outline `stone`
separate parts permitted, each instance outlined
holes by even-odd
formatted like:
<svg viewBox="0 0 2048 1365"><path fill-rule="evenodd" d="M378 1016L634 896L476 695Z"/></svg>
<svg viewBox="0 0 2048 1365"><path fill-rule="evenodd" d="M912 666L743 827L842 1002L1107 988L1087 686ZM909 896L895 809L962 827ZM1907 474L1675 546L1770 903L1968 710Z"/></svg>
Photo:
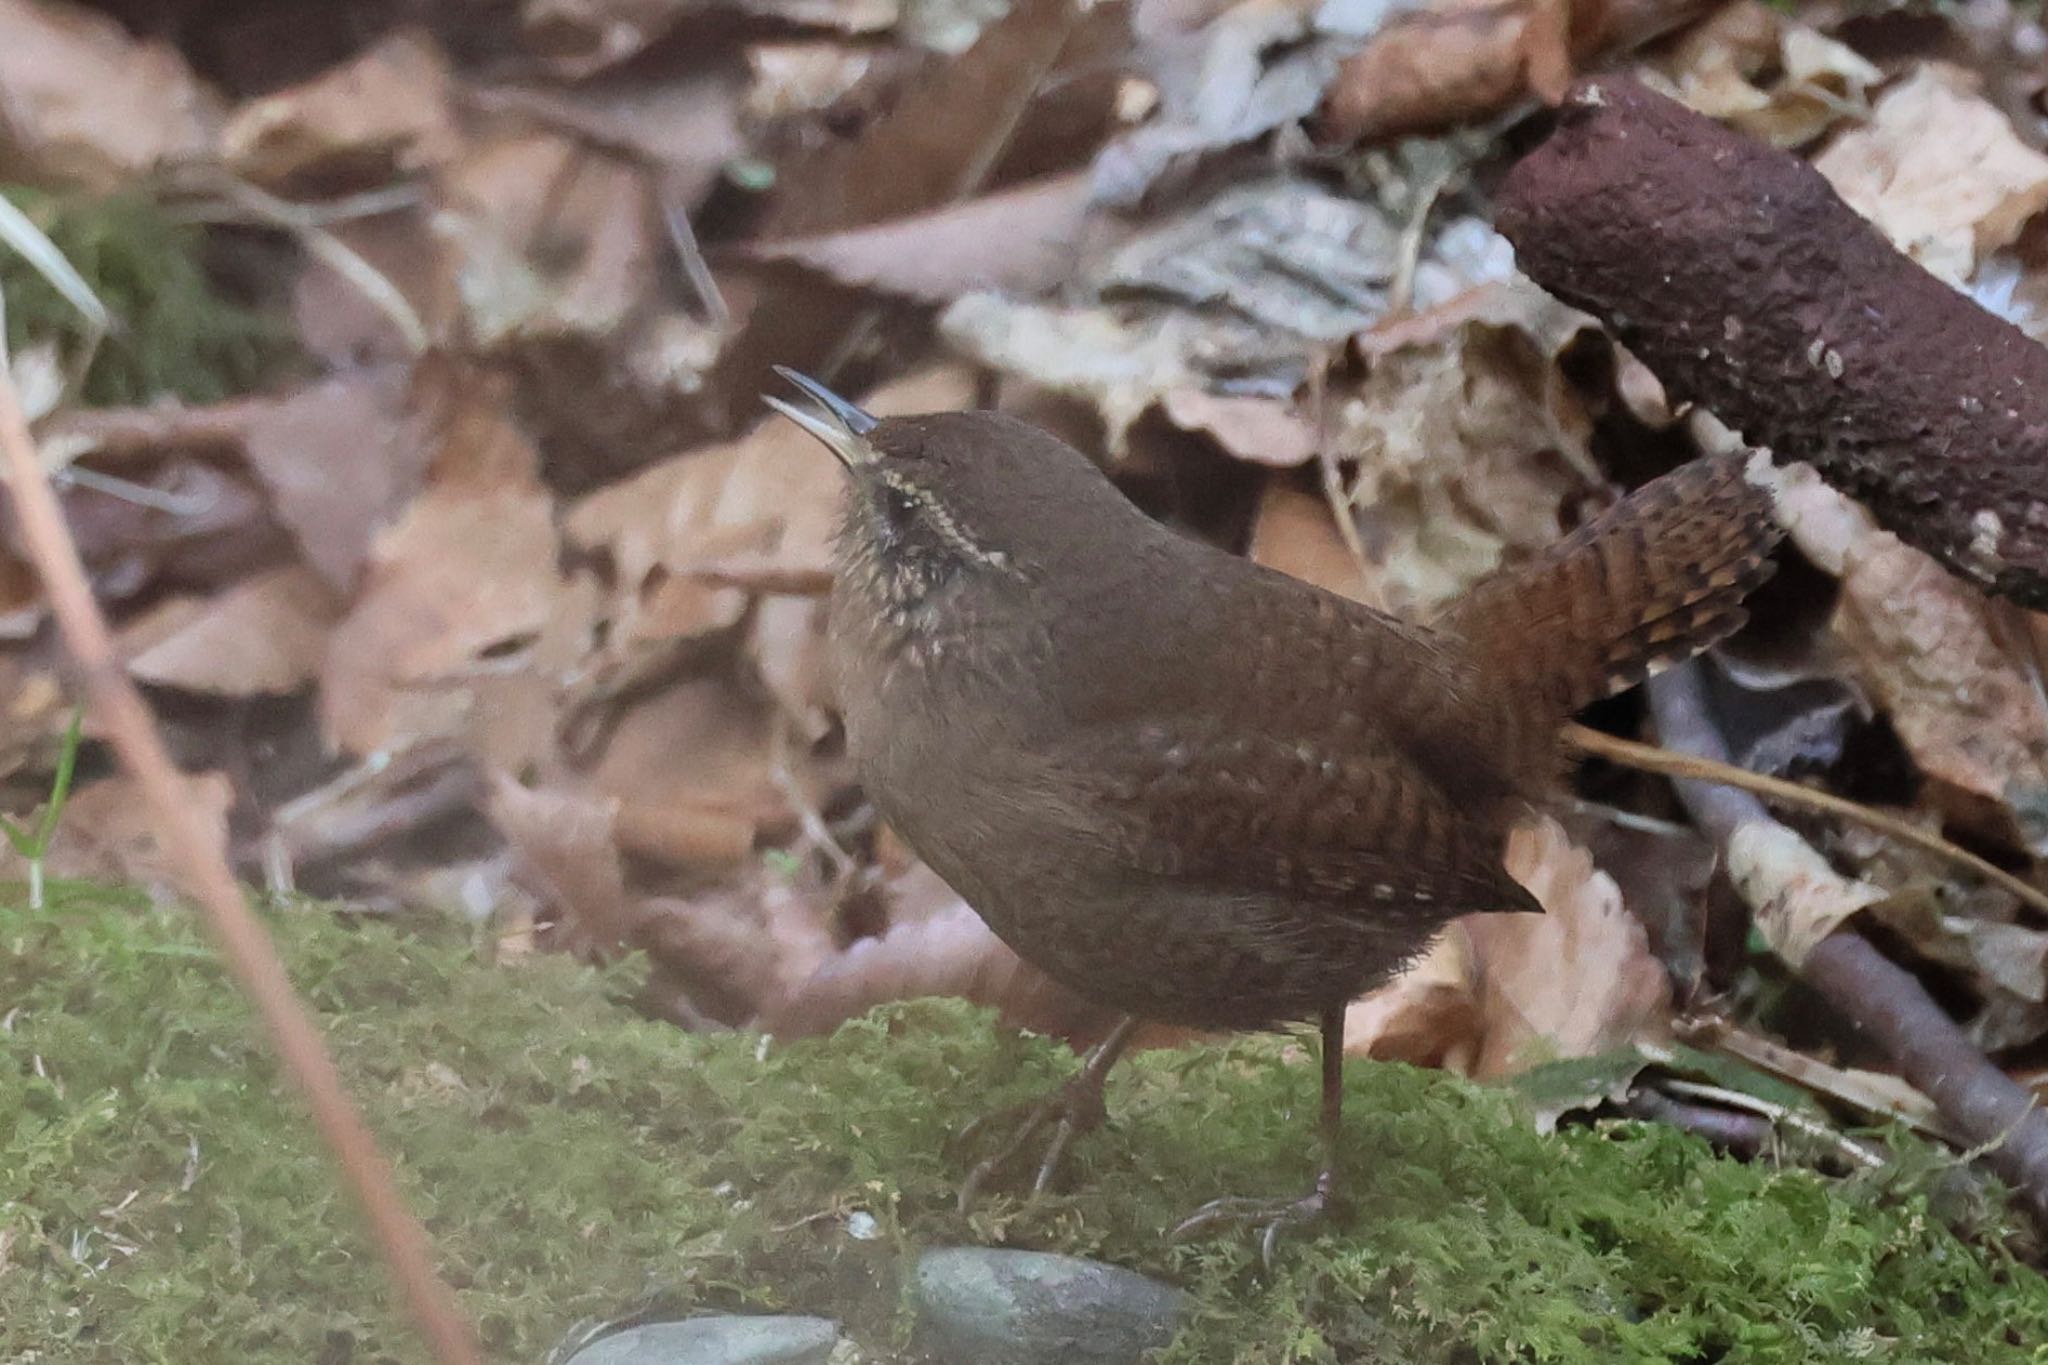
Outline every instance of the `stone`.
<svg viewBox="0 0 2048 1365"><path fill-rule="evenodd" d="M574 1354L564 1365L825 1365L840 1340L836 1322L823 1318L804 1316L712 1315L677 1321L641 1324L602 1338Z"/></svg>
<svg viewBox="0 0 2048 1365"><path fill-rule="evenodd" d="M978 1248L942 1248L924 1252L916 1267L913 1289L921 1343L947 1365L1134 1365L1148 1352L1172 1341L1187 1307L1187 1296L1177 1289L1129 1270L1085 1259L1040 1252Z"/></svg>

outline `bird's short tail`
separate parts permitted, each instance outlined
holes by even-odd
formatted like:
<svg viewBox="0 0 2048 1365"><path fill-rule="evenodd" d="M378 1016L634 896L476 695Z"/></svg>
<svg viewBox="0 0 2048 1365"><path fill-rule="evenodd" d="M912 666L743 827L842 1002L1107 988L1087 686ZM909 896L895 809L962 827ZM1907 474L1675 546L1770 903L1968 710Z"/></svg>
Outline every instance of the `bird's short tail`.
<svg viewBox="0 0 2048 1365"><path fill-rule="evenodd" d="M1659 668L1688 658L1736 630L1746 618L1742 600L1771 574L1770 552L1780 537L1769 495L1745 476L1749 453L1737 451L1692 462L1646 485L1533 560L1493 575L1450 605L1439 625L1461 634L1554 724L1595 700L1642 681Z"/></svg>

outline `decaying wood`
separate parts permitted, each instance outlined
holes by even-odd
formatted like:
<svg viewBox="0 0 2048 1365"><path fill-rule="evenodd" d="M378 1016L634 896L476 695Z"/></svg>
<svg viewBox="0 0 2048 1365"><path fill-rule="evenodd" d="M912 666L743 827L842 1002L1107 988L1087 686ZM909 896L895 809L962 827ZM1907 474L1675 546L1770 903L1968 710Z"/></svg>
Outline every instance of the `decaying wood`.
<svg viewBox="0 0 2048 1365"><path fill-rule="evenodd" d="M1602 77L1576 84L1550 135L1509 173L1498 205L1498 226L1514 242L1520 267L1556 296L1597 315L1660 377L1675 397L1701 401L1750 441L1814 465L1830 483L1864 502L1885 527L1979 586L2038 610L2048 604L2048 350L1899 253L1805 161L1757 143L1628 79Z"/></svg>

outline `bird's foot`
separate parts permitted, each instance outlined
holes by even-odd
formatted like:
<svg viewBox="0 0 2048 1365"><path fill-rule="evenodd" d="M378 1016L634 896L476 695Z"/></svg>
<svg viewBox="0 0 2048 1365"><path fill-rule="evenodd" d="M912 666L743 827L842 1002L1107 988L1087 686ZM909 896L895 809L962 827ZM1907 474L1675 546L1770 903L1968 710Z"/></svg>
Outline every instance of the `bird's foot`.
<svg viewBox="0 0 2048 1365"><path fill-rule="evenodd" d="M1208 1202L1172 1230L1168 1240L1180 1241L1222 1226L1249 1226L1261 1229L1260 1245L1262 1262L1269 1272L1273 1267L1279 1236L1284 1229L1309 1225L1329 1216L1337 1207L1334 1176L1327 1172L1320 1176L1313 1191L1299 1198L1225 1197Z"/></svg>
<svg viewBox="0 0 2048 1365"><path fill-rule="evenodd" d="M1086 1070L1039 1100L975 1120L959 1133L959 1142L971 1142L986 1132L1008 1129L1008 1136L997 1150L974 1166L960 1186L958 1208L965 1214L990 1180L1027 1151L1040 1132L1051 1129L1030 1190L1034 1198L1049 1189L1074 1139L1106 1123L1107 1113L1101 1076Z"/></svg>

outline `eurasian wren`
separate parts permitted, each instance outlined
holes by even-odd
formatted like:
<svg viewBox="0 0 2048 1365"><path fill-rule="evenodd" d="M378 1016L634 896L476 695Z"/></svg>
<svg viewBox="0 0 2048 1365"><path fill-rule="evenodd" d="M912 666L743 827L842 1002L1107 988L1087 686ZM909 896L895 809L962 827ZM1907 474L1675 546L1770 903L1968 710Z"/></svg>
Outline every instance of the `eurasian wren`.
<svg viewBox="0 0 2048 1365"><path fill-rule="evenodd" d="M1515 815L1547 794L1562 764L1557 731L1576 709L1720 638L1743 621L1742 597L1767 575L1777 527L1737 455L1700 461L1651 483L1539 556L1478 585L1428 627L1377 612L1175 532L1142 514L1084 455L1030 424L988 412L875 419L808 378L782 370L813 406L768 400L830 448L849 476L830 613L831 658L850 751L872 801L908 843L1022 957L1077 993L1141 1019L1237 1030L1317 1018L1323 1043L1323 1173L1307 1199L1217 1201L1182 1226L1252 1219L1276 1228L1320 1213L1333 1193L1345 1005L1399 969L1451 918L1471 911L1540 909L1502 869L1503 838ZM1010 1152L1046 1123L1056 1124L1041 1186L1075 1131L1101 1115L1101 1079L1131 1034L1129 1019L1092 1053L1077 1080L1032 1115Z"/></svg>

